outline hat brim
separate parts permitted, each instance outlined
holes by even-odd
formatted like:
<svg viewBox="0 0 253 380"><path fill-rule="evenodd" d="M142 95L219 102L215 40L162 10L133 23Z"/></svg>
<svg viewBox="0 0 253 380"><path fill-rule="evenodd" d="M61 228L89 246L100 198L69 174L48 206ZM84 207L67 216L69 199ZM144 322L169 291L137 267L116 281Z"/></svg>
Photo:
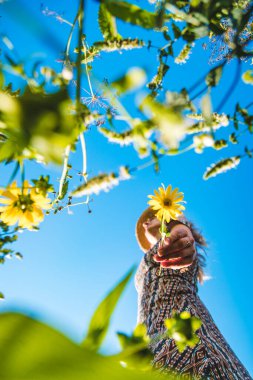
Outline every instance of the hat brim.
<svg viewBox="0 0 253 380"><path fill-rule="evenodd" d="M145 252L146 252L151 248L150 243L146 237L145 232L145 228L144 230L143 223L150 217L151 217L155 216L156 212L153 210L151 206L150 206L143 211L138 220L136 224L135 232L136 238L141 249L142 250Z"/></svg>

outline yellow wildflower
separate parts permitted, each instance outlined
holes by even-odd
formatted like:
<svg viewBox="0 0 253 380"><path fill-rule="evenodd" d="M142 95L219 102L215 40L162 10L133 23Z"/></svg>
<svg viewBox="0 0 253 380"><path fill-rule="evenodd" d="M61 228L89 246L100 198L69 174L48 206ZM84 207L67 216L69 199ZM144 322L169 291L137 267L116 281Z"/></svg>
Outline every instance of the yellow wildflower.
<svg viewBox="0 0 253 380"><path fill-rule="evenodd" d="M41 194L37 188L30 186L28 181L25 179L23 189L17 187L17 182L15 181L9 186L5 189L0 189L0 204L3 204L0 207L0 220L1 220L8 225L14 225L17 223L22 228L26 228L32 230L34 226L37 226L44 218L43 209L46 210L51 208L50 199Z"/></svg>
<svg viewBox="0 0 253 380"><path fill-rule="evenodd" d="M162 220L168 222L172 219L177 219L182 213L185 207L179 203L183 203L181 202L187 203L183 199L184 195L182 192L178 192L178 187L173 190L170 184L166 189L162 183L162 187L159 188L159 192L154 189L155 195L148 195L149 198L153 198L147 202L152 208L155 211L157 211L156 215L157 219Z"/></svg>

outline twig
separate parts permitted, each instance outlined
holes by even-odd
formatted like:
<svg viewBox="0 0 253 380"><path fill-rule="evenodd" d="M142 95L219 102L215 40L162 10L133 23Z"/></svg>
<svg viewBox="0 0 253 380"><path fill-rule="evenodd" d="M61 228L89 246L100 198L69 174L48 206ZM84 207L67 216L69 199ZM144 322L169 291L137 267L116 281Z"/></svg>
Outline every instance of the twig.
<svg viewBox="0 0 253 380"><path fill-rule="evenodd" d="M238 82L240 78L241 66L241 62L238 58L237 62L237 66L235 76L233 81L223 98L217 108L215 112L219 113L220 111L226 103L231 95L235 89Z"/></svg>

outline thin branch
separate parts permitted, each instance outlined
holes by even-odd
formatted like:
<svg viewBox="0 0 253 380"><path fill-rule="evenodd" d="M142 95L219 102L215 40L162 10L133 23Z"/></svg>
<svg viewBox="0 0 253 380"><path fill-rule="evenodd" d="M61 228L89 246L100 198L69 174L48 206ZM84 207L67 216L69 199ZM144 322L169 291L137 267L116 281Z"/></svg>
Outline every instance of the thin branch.
<svg viewBox="0 0 253 380"><path fill-rule="evenodd" d="M241 62L239 58L237 61L237 66L235 76L233 81L223 98L217 108L215 112L219 113L220 111L224 106L227 102L228 100L231 96L236 87L237 84L240 78L241 68Z"/></svg>

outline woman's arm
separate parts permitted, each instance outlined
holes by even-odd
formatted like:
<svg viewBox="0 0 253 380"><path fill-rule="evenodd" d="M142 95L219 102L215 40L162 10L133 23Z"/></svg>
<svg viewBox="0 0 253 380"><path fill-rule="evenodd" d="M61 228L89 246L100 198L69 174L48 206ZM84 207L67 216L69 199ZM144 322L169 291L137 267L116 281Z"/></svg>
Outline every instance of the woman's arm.
<svg viewBox="0 0 253 380"><path fill-rule="evenodd" d="M176 293L180 282L183 285L179 288L188 290L188 286L196 290L198 263L194 242L190 228L182 224L173 225L170 238L166 239L166 244L163 248L159 248L160 242L159 240L144 256L140 264L135 277L135 286L138 293L138 314L137 323L143 323L150 324L150 321L160 308L163 302L164 295L169 297L170 301L174 299ZM170 284L175 283L173 290L168 287L168 281ZM171 256L176 257L180 262L175 263ZM189 239L192 247L185 247ZM164 268L160 271L160 262ZM170 302L166 301L168 304L168 312Z"/></svg>

